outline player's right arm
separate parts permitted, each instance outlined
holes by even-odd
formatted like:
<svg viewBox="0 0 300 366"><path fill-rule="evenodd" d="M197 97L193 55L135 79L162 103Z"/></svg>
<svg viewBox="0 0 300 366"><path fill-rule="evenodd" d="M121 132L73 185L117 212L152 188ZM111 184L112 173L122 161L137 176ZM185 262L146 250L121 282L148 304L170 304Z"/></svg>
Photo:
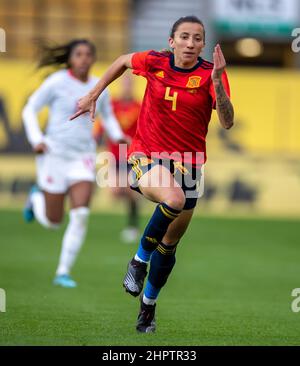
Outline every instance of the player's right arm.
<svg viewBox="0 0 300 366"><path fill-rule="evenodd" d="M93 121L95 116L96 102L100 95L107 86L123 74L128 68L132 69L132 62L131 62L133 54L131 53L119 57L114 61L95 86L88 94L80 99L77 104L77 109L76 113L71 116L69 120L72 120L84 113L89 112L91 120Z"/></svg>
<svg viewBox="0 0 300 366"><path fill-rule="evenodd" d="M49 104L51 100L53 93L53 77L51 76L46 79L38 89L31 95L22 112L22 116L26 135L35 153L43 153L47 151L47 146L44 140L44 136L39 126L37 114L44 106Z"/></svg>

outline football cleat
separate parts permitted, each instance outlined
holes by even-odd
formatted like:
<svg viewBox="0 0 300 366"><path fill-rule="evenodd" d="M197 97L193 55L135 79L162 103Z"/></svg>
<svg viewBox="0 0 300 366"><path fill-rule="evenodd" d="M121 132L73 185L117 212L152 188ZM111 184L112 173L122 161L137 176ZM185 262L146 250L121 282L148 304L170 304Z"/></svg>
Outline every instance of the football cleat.
<svg viewBox="0 0 300 366"><path fill-rule="evenodd" d="M156 329L155 314L155 312L156 304L152 305L148 305L143 302L142 298L141 296L140 302L141 300L140 311L138 317L136 326L136 330L141 333L154 333Z"/></svg>
<svg viewBox="0 0 300 366"><path fill-rule="evenodd" d="M39 189L37 185L33 185L30 190L26 201L25 206L23 210L23 217L26 223L27 221L28 223L34 220L34 215L32 203L31 197L33 193L39 191Z"/></svg>
<svg viewBox="0 0 300 366"><path fill-rule="evenodd" d="M128 265L127 272L124 279L123 284L123 286L127 292L136 297L137 296L142 292L145 278L147 274L147 263L144 263L137 261L133 258L129 263Z"/></svg>
<svg viewBox="0 0 300 366"><path fill-rule="evenodd" d="M66 274L64 275L57 275L54 280L53 283L54 285L59 286L66 288L73 288L77 287L77 283L68 275Z"/></svg>

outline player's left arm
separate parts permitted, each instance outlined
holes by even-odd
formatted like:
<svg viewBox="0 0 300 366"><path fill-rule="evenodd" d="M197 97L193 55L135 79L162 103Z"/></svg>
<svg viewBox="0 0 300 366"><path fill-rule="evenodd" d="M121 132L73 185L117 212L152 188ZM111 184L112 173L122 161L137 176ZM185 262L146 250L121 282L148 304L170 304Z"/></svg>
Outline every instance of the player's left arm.
<svg viewBox="0 0 300 366"><path fill-rule="evenodd" d="M216 99L216 108L219 119L222 126L227 129L231 128L233 126L234 116L234 109L232 104L225 90L222 79L222 75L224 71L226 66L226 62L219 43L215 48L213 53L214 67L212 73L212 78L213 86L215 91Z"/></svg>

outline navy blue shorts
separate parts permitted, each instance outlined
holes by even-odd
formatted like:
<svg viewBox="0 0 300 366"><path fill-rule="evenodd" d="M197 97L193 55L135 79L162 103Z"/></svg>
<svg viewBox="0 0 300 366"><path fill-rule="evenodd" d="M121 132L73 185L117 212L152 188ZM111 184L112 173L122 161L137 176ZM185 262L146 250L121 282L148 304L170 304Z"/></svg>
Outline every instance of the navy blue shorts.
<svg viewBox="0 0 300 366"><path fill-rule="evenodd" d="M147 172L157 165L161 165L166 167L174 177L176 181L182 189L186 197L186 201L183 209L186 210L194 208L200 195L201 169L193 167L192 165L174 161L169 159L149 158L144 155L140 155L136 154L131 156L128 161L128 163L131 167L129 174L130 188L142 194L138 186L139 184L139 179Z"/></svg>

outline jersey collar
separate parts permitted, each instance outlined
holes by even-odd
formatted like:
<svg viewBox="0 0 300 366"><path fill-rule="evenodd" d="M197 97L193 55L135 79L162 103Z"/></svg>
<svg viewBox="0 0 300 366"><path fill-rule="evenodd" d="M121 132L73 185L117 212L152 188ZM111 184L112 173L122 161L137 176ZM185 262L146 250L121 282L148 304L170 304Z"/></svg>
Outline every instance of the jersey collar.
<svg viewBox="0 0 300 366"><path fill-rule="evenodd" d="M202 64L203 60L201 57L198 57L198 61L196 65L193 67L189 69L182 68L175 66L174 61L174 55L173 52L170 56L170 66L173 70L186 73L189 73L194 71Z"/></svg>
<svg viewBox="0 0 300 366"><path fill-rule="evenodd" d="M88 84L90 80L90 78L89 76L87 81L85 81L85 82L79 79L75 76L70 68L68 68L67 71L68 75L72 78L76 80L78 82L82 84Z"/></svg>

